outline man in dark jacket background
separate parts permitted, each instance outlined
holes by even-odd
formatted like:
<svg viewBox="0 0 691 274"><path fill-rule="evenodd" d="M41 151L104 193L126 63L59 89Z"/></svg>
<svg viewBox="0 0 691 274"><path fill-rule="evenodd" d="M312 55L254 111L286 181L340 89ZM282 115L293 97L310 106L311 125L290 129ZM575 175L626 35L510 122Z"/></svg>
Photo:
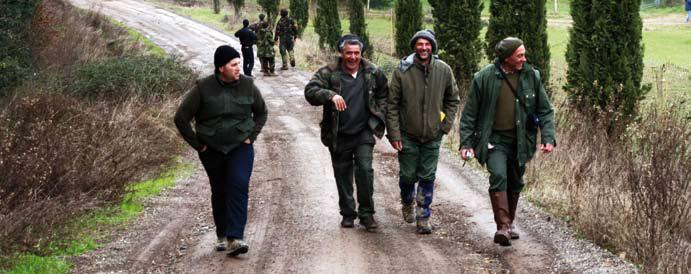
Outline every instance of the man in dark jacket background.
<svg viewBox="0 0 691 274"><path fill-rule="evenodd" d="M305 96L310 105L323 106L323 118L320 124L322 142L330 151L339 198L339 206L342 217L341 227L353 227L355 218L359 217L361 225L369 230L377 228L377 224L373 216L375 212L373 200L373 149L375 142L373 134L380 138L384 135L385 126L386 100L388 91L387 80L383 72L374 65L360 56L365 46L358 36L350 34L340 38L338 44L340 55L335 61L317 71L305 88ZM353 175L357 188L357 201L360 207L356 210L353 195Z"/></svg>
<svg viewBox="0 0 691 274"><path fill-rule="evenodd" d="M243 28L239 30L235 33L235 37L239 38L241 45L241 49L243 60L243 70L244 74L251 77L254 63L254 59L253 46L256 43L257 37L255 33L249 26L249 22L246 18L243 21Z"/></svg>
<svg viewBox="0 0 691 274"><path fill-rule="evenodd" d="M541 142L540 149L545 153L550 153L556 145L554 117L553 110L538 71L526 63L524 41L514 37L509 37L500 41L495 47L496 58L494 64L488 65L475 74L460 122L461 157L465 160L476 157L480 164L485 164L490 174L489 183L489 193L497 230L494 236L494 242L504 246L511 245L510 239L519 239L519 234L515 231L514 222L519 197L524 185L522 177L527 163L532 157L536 149L536 137L538 128L541 134Z"/></svg>
<svg viewBox="0 0 691 274"><path fill-rule="evenodd" d="M416 222L418 234L432 234L432 227L429 221L431 214L430 206L432 202L435 177L442 136L451 130L459 106L459 92L451 68L434 54L437 48L434 32L427 30L421 30L414 35L410 41L410 46L415 52L401 60L397 70L394 71L390 85L390 92L388 97L387 136L393 148L397 150L400 169L399 180L403 219L409 223ZM416 213L413 212L413 201L417 201ZM415 183L418 183L416 196L415 191Z"/></svg>

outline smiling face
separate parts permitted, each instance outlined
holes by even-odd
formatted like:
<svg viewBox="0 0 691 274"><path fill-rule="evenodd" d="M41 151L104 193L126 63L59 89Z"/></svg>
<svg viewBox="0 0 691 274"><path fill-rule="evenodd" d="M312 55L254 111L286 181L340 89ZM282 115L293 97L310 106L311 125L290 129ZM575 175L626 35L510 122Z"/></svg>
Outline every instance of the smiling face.
<svg viewBox="0 0 691 274"><path fill-rule="evenodd" d="M432 53L433 49L431 42L426 39L422 38L419 38L415 43L415 51L421 60L426 61L428 60Z"/></svg>
<svg viewBox="0 0 691 274"><path fill-rule="evenodd" d="M219 67L221 81L222 80L226 82L232 82L238 80L240 77L240 71L241 65L240 67L241 59L239 58L234 58L223 66Z"/></svg>
<svg viewBox="0 0 691 274"><path fill-rule="evenodd" d="M343 68L347 71L352 74L358 71L360 66L361 60L362 58L360 45L357 43L352 44L350 43L346 43L343 48L341 52L341 56L343 61Z"/></svg>
<svg viewBox="0 0 691 274"><path fill-rule="evenodd" d="M512 55L504 59L503 66L504 64L505 68L511 71L517 71L521 70L523 65L526 61L525 52L526 52L525 47L522 45L516 49L512 54Z"/></svg>

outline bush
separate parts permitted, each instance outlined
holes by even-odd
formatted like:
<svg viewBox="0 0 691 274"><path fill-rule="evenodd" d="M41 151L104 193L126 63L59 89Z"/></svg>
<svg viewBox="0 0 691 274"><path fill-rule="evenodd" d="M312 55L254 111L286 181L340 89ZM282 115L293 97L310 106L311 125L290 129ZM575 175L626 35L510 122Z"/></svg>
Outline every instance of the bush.
<svg viewBox="0 0 691 274"><path fill-rule="evenodd" d="M152 56L127 56L91 62L79 68L67 88L67 92L73 92L81 96L92 97L121 97L138 96L146 98L159 96L175 91L186 90L189 86L190 80L196 77L194 72L175 59Z"/></svg>
<svg viewBox="0 0 691 274"><path fill-rule="evenodd" d="M178 149L177 140L170 130L153 121L136 102L136 98L116 105L102 103L94 105L89 105L64 95L35 94L16 98L0 114L0 138L3 140L0 155L0 210L0 250L30 250L38 247L59 232L66 221L90 208L119 200L125 191L125 185L148 171L157 168L171 159Z"/></svg>
<svg viewBox="0 0 691 274"><path fill-rule="evenodd" d="M0 10L2 10L2 15L0 15L0 97L7 95L5 92L14 86L31 72L31 59L30 50L28 46L24 41L28 27L29 20L36 6L39 1L35 0L27 1L0 1Z"/></svg>

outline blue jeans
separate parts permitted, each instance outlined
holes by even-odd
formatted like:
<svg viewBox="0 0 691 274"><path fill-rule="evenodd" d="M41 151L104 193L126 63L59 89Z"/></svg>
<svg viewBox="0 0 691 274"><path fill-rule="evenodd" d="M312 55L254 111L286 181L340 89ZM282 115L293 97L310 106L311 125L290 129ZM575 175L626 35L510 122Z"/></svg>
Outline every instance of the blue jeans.
<svg viewBox="0 0 691 274"><path fill-rule="evenodd" d="M252 144L243 144L226 154L208 148L205 152L198 153L209 179L211 187L211 197L213 217L216 227L216 233L218 237L226 237L230 239L243 239L247 217L249 180L253 169L254 153Z"/></svg>

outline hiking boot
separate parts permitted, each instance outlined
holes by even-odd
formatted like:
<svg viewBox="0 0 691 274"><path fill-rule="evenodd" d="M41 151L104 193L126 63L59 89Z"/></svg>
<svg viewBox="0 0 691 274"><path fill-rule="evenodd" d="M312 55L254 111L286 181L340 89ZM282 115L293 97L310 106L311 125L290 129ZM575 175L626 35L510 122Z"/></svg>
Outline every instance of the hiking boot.
<svg viewBox="0 0 691 274"><path fill-rule="evenodd" d="M285 63L281 68L281 70L288 70L289 69L287 65Z"/></svg>
<svg viewBox="0 0 691 274"><path fill-rule="evenodd" d="M341 227L350 228L354 227L354 217L347 216L343 216L341 223Z"/></svg>
<svg viewBox="0 0 691 274"><path fill-rule="evenodd" d="M511 237L509 233L511 220L509 214L509 204L507 194L506 192L490 192L490 198L494 215L494 219L497 227L497 231L495 232L493 241L503 246L511 246L510 239Z"/></svg>
<svg viewBox="0 0 691 274"><path fill-rule="evenodd" d="M249 248L247 244L243 240L239 239L234 239L230 240L229 238L228 243L228 250L230 251L227 255L227 256L232 257L236 256L240 254L244 254L247 253Z"/></svg>
<svg viewBox="0 0 691 274"><path fill-rule="evenodd" d="M295 67L296 65L295 61L293 60L290 61L291 67Z"/></svg>
<svg viewBox="0 0 691 274"><path fill-rule="evenodd" d="M429 221L429 219L419 219L416 224L417 228L417 233L420 234L431 234L432 232L432 227Z"/></svg>
<svg viewBox="0 0 691 274"><path fill-rule="evenodd" d="M218 236L216 245L215 247L216 251L225 251L227 248L227 242L226 237L219 237Z"/></svg>
<svg viewBox="0 0 691 274"><path fill-rule="evenodd" d="M415 216L414 207L414 203L410 202L412 203L407 204L403 203L402 206L401 210L402 212L403 220L408 223L412 223L415 222Z"/></svg>
<svg viewBox="0 0 691 274"><path fill-rule="evenodd" d="M509 206L509 214L510 222L509 231L508 231L511 239L519 239L519 233L515 231L514 221L516 217L517 207L518 201L520 197L520 193L518 192L510 192L512 193L507 193L507 197Z"/></svg>
<svg viewBox="0 0 691 274"><path fill-rule="evenodd" d="M521 238L518 232L516 232L515 227L513 224L509 226L511 227L510 228L508 232L509 232L510 238L511 239L513 240Z"/></svg>
<svg viewBox="0 0 691 274"><path fill-rule="evenodd" d="M369 217L361 218L360 220L360 224L366 228L368 230L372 230L378 228L378 225L373 216L367 216Z"/></svg>

